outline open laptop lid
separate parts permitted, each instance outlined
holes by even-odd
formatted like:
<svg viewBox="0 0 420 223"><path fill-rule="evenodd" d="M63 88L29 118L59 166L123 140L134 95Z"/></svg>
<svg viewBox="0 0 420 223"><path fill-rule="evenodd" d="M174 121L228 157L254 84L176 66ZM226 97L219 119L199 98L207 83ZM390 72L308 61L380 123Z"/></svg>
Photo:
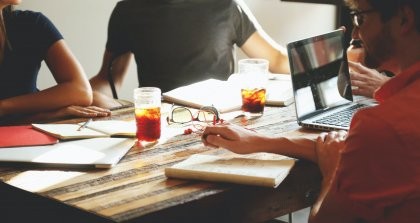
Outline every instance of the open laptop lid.
<svg viewBox="0 0 420 223"><path fill-rule="evenodd" d="M110 168L118 163L123 156L131 149L134 144L134 139L128 138L92 138L90 139L76 140L61 142L53 145L20 147L0 148L0 166L6 166L13 165L24 166L66 168Z"/></svg>
<svg viewBox="0 0 420 223"><path fill-rule="evenodd" d="M353 101L346 51L344 48L344 34L345 30L339 28L338 30L289 43L287 47L291 72L291 76L294 94L297 118L298 122L344 104L347 104Z"/></svg>

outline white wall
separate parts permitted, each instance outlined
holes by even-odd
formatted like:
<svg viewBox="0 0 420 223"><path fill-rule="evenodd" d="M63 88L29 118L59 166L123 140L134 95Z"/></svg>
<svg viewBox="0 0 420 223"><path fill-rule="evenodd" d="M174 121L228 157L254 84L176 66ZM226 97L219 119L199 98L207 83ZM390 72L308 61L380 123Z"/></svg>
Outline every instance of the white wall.
<svg viewBox="0 0 420 223"><path fill-rule="evenodd" d="M28 9L41 12L51 19L63 35L67 43L81 63L85 70L89 78L96 74L100 67L102 60L102 56L105 48L107 25L111 11L118 0L48 0L34 1L24 0L18 9ZM279 0L244 0L248 5L266 32L276 41L280 44L285 45L289 42L312 35L332 30L335 26L335 7L330 5L282 2ZM128 78L124 83L124 88L119 94L121 98L131 99L132 91L137 85L136 69L134 63L130 67ZM44 64L38 80L38 85L41 90L54 84L55 82ZM239 51L239 58L244 57Z"/></svg>

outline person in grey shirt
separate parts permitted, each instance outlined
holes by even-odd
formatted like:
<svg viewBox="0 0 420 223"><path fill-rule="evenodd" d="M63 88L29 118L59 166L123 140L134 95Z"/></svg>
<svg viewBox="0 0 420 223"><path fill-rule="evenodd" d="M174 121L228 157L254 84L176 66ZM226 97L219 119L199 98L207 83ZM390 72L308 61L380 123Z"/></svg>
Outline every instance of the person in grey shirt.
<svg viewBox="0 0 420 223"><path fill-rule="evenodd" d="M118 106L112 96L108 81L108 73L112 64L112 77L117 89L121 87L131 58L133 53L137 66L139 86L153 86L161 88L162 92L169 91L180 86L211 78L226 80L234 71L235 60L234 55L234 45L238 46L247 56L255 58L264 58L270 61L270 71L274 73L289 73L287 54L285 49L272 41L258 25L247 7L240 1L226 0L124 0L118 2L112 13L109 23L108 32L108 38L101 68L98 74L90 80L94 91L94 105L105 107Z"/></svg>

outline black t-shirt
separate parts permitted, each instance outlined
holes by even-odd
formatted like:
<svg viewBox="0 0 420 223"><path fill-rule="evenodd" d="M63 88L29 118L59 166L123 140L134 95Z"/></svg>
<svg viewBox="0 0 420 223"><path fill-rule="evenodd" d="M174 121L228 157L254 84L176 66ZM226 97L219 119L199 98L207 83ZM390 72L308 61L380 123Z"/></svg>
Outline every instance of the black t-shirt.
<svg viewBox="0 0 420 223"><path fill-rule="evenodd" d="M108 29L107 50L114 54L120 54L130 51L134 53L136 62L140 86L158 86L164 92L180 86L210 78L225 79L234 71L234 57L233 52L235 44L240 47L257 30L247 16L233 0L124 0L117 4L111 16Z"/></svg>
<svg viewBox="0 0 420 223"><path fill-rule="evenodd" d="M0 99L10 98L11 97L33 93L38 91L37 86L37 78L41 63L45 58L47 52L50 46L57 41L63 38L62 36L49 19L40 13L29 11L17 11L12 12L11 16L4 16L7 35L9 42L6 47L3 61L0 65ZM7 123L19 118L21 114L13 114L0 117L0 125Z"/></svg>
<svg viewBox="0 0 420 223"><path fill-rule="evenodd" d="M36 82L41 63L45 58L47 51L52 44L63 38L62 36L49 19L40 13L29 11L17 11L12 12L11 16L5 18L6 31L11 48L6 47L4 60L0 66L0 99L37 92Z"/></svg>

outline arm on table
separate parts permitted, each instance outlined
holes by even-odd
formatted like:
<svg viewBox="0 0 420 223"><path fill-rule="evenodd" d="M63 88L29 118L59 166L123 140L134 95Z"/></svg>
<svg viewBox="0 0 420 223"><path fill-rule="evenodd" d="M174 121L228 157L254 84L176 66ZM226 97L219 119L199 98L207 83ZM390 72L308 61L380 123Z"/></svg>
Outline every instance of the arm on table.
<svg viewBox="0 0 420 223"><path fill-rule="evenodd" d="M268 152L275 153L301 159L306 159L311 161L317 163L323 176L323 180L320 195L315 203L311 212L311 222L350 222L353 220L343 208L339 206L335 199L330 193L332 180L333 180L340 161L340 152L344 147L344 141L347 136L347 132L343 131L325 133L321 133L316 140L304 138L270 137L264 136L253 131L231 124L207 127L204 131L202 141L206 146L221 147L228 149L235 153L244 154L258 152Z"/></svg>
<svg viewBox="0 0 420 223"><path fill-rule="evenodd" d="M113 59L113 55L110 51L105 51L103 59L102 65L98 74L89 80L93 89L93 105L101 107L110 108L114 107L121 106L121 104L113 98L111 89L110 85L108 81L108 76L109 68L112 62L112 75L114 82L115 87L117 91L121 88L124 79L127 73L128 68L133 54L129 52L121 55Z"/></svg>
<svg viewBox="0 0 420 223"><path fill-rule="evenodd" d="M41 91L29 94L8 98L0 101L0 108L2 115L15 114L28 114L28 117L32 116L41 119L45 116L44 112L51 112L60 116L64 116L77 114L67 107L71 106L82 107L89 106L92 101L92 91L83 69L66 44L64 40L59 40L52 45L48 50L46 56L45 61L53 76L57 83L57 85ZM94 113L83 114L90 116L105 116L110 114L104 110L98 110L94 109Z"/></svg>

